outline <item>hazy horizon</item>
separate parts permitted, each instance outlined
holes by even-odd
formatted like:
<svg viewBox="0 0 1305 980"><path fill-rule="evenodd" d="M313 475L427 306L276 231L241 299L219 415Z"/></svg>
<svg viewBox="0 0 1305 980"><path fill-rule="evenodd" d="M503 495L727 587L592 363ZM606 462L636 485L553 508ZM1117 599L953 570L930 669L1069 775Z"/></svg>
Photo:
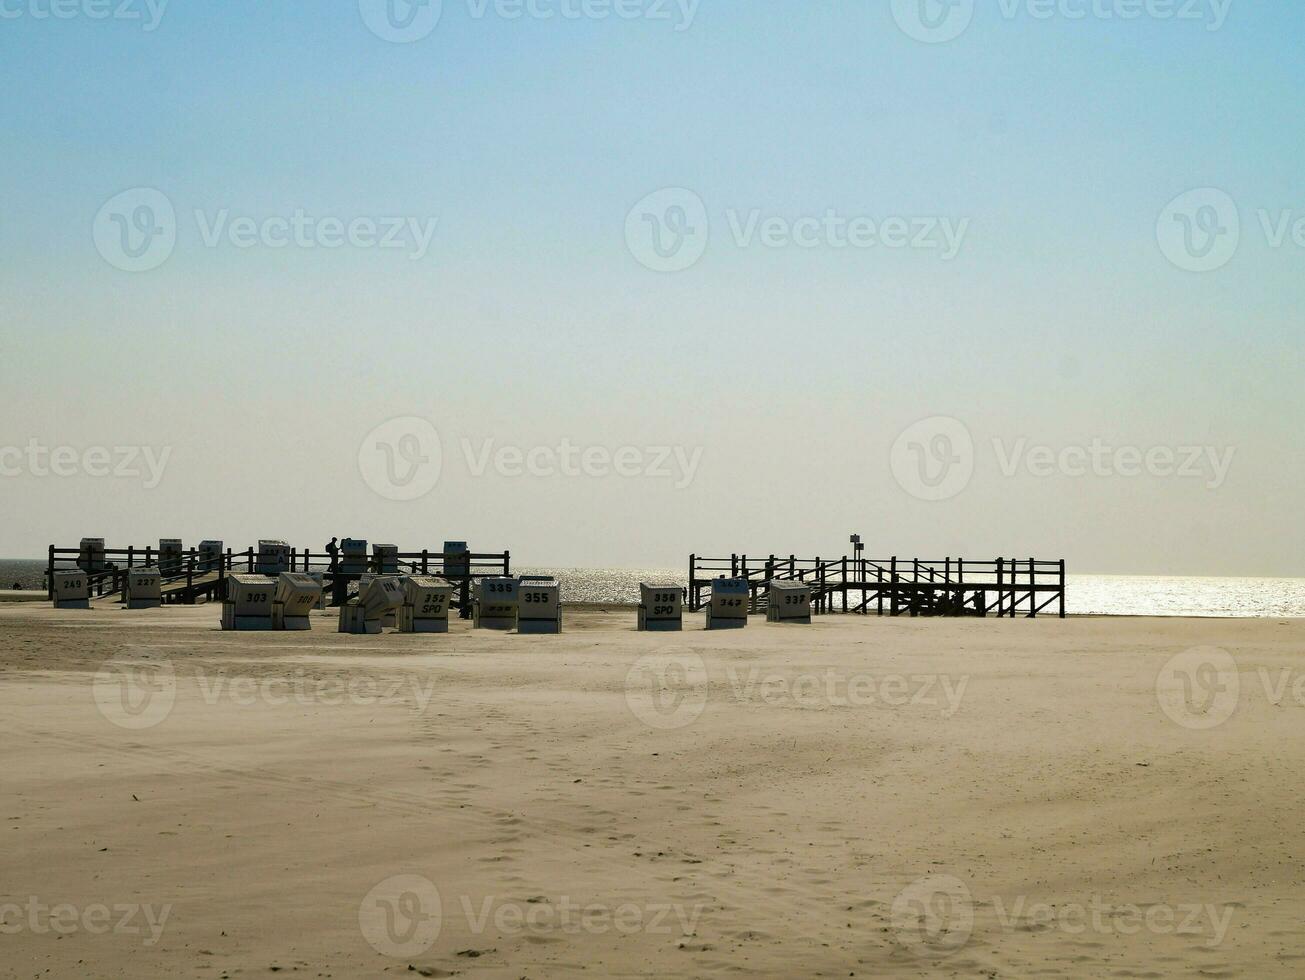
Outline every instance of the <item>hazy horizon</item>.
<svg viewBox="0 0 1305 980"><path fill-rule="evenodd" d="M0 488L8 513L0 554L19 557L103 535L112 546L217 537L241 549L267 537L318 550L332 534L434 549L453 538L532 566L681 567L692 551L843 555L858 531L872 556L1065 558L1075 574L1304 576L1301 298L1305 242L1299 9L1202 2L1184 15L1103 16L1119 3L1064 7L960 0L938 25L905 0L842 8L675 2L414 5L399 21L372 0L320 7L133 3L140 18L99 17L85 0L57 18L21 2L0 19L0 77L10 95L0 113L0 283L4 298Z"/></svg>

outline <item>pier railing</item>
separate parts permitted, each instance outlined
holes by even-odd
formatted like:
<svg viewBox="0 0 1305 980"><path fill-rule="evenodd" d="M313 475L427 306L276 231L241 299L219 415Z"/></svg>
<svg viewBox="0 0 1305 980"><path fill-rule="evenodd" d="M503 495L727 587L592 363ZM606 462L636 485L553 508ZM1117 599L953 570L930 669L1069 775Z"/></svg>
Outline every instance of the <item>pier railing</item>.
<svg viewBox="0 0 1305 980"><path fill-rule="evenodd" d="M813 585L813 610L819 614L839 612L856 614L1033 617L1045 612L1065 617L1065 560L1002 558L979 560L954 558L934 559L873 559L843 556L831 559L776 555L752 556L735 553L724 559L689 556L689 607L696 611L706 604L712 580L723 577L743 579L748 582L753 612L765 609L770 580L799 580Z"/></svg>
<svg viewBox="0 0 1305 980"><path fill-rule="evenodd" d="M81 570L87 573L92 595L100 597L123 593L129 571L156 567L162 571L164 602L193 604L201 600L216 601L225 597L227 575L258 570L259 550L251 547L241 551L226 549L221 554L190 549L162 554L154 547L107 548L95 554L95 567L83 569L81 548L48 547L47 594L53 599L53 576L56 571ZM511 552L487 553L450 553L430 549L380 556L390 574L437 575L458 586L455 607L465 614L471 613L471 586L482 577L511 575ZM344 556L291 548L287 571L322 574L327 596L335 606L347 601L350 584L367 574L381 573L377 556L367 555L364 569L344 571Z"/></svg>

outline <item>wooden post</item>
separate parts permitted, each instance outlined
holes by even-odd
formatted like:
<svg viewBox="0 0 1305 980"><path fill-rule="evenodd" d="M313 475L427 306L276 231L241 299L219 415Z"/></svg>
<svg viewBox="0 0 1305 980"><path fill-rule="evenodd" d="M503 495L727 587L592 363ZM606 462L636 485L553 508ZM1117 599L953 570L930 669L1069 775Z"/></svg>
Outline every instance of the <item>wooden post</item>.
<svg viewBox="0 0 1305 980"><path fill-rule="evenodd" d="M1005 599L1005 593L1003 588L1004 570L1004 559L999 557L996 562L997 566L997 617L1000 618L1004 617L1005 613L1004 603Z"/></svg>
<svg viewBox="0 0 1305 980"><path fill-rule="evenodd" d="M1029 558L1030 607L1029 618L1036 618L1038 603L1038 593L1036 589L1036 567L1034 558Z"/></svg>
<svg viewBox="0 0 1305 980"><path fill-rule="evenodd" d="M898 614L899 603L898 588L897 556L893 556L891 560L891 573L890 586L891 590L890 601L890 614L895 618Z"/></svg>
<svg viewBox="0 0 1305 980"><path fill-rule="evenodd" d="M696 582L696 554L689 555L689 587L690 611L695 612L698 610L698 588Z"/></svg>
<svg viewBox="0 0 1305 980"><path fill-rule="evenodd" d="M1065 580L1066 574L1066 564L1064 558L1059 561L1059 583L1060 587L1059 600L1059 618L1066 619L1066 596L1065 592L1066 584Z"/></svg>
<svg viewBox="0 0 1305 980"><path fill-rule="evenodd" d="M47 590L47 599L53 602L54 594L53 577L55 570L55 546L51 545L48 548Z"/></svg>
<svg viewBox="0 0 1305 980"><path fill-rule="evenodd" d="M1018 559L1011 559L1010 562L1008 578L1010 585L1010 594L1008 604L1009 618L1017 618L1017 613L1018 597L1017 590L1018 586L1017 581L1017 571Z"/></svg>

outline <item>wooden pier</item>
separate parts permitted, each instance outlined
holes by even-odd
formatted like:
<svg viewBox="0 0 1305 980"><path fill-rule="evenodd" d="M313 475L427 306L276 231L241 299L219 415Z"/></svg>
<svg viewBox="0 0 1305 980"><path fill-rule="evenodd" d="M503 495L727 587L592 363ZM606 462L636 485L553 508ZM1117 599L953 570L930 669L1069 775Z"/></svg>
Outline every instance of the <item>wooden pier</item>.
<svg viewBox="0 0 1305 980"><path fill-rule="evenodd" d="M689 559L689 606L696 612L706 604L712 579L723 577L745 579L749 584L751 611L764 612L767 600L766 583L772 580L798 580L813 586L813 612L820 614L839 613L919 616L1036 617L1043 612L1065 618L1065 560L1001 558L982 560L948 558L937 560L891 558L876 560L857 556L828 559L770 555L762 557L734 554L726 558L704 558L692 554Z"/></svg>
<svg viewBox="0 0 1305 980"><path fill-rule="evenodd" d="M256 573L259 549L251 547L243 551L225 550L220 556L191 549L168 555L169 571L163 576L162 595L165 603L195 604L200 601L220 601L226 595L226 576L235 573ZM446 555L441 549L389 554L385 560L397 564L398 574L439 576L457 585L455 606L465 619L471 613L471 585L485 576L510 576L511 562L510 552L480 554L461 552ZM107 548L98 557L105 567L87 571L93 597L122 595L129 570L160 567L159 549L148 547ZM287 571L322 574L325 595L332 606L346 602L350 583L357 581L364 574L378 574L374 556L368 556L366 572L342 571L344 556L291 548ZM49 546L46 592L52 601L54 572L80 569L81 549Z"/></svg>

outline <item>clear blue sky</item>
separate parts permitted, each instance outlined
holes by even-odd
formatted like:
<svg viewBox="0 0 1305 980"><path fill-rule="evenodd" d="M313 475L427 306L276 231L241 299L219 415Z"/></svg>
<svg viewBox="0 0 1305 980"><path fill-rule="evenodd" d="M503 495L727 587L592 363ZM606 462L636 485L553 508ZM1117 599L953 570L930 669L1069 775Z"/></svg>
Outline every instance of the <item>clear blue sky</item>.
<svg viewBox="0 0 1305 980"><path fill-rule="evenodd" d="M3 0L0 21L0 385L5 393L0 445L170 445L168 477L146 493L129 480L0 476L7 513L0 554L24 556L93 533L140 545L160 536L315 539L350 533L426 546L450 536L517 550L531 563L678 564L690 550L835 550L857 528L877 552L1066 555L1080 571L1305 574L1301 518L1305 247L1269 245L1256 211L1305 217L1305 7L1233 1L1218 31L1206 0L1199 21L1037 18L1011 0L979 0L970 29L946 44L919 43L898 27L892 4L702 0L688 29L674 0L667 20L476 16L473 0L445 0L438 26L416 43L390 44L367 29L357 3L171 2L154 31L117 19L40 17L50 0ZM458 441L549 447L565 436L578 445L702 447L702 464L687 489L656 479L471 476ZM1095 437L1117 445L1236 447L1235 461L1217 490L1192 479L1003 475L991 444L1088 445ZM728 213L774 216L944 216L969 223L956 259L914 249L769 248L732 241ZM439 219L430 252L206 247L197 216L289 217L299 208L314 216ZM394 416L429 417L443 438L444 478L419 502L381 500L359 475L359 442ZM894 480L889 455L903 428L932 415L962 419L979 447L972 484L943 502L920 501ZM1157 216L1180 193L1208 186L1227 192L1240 210L1242 243L1227 265L1203 274L1176 268L1157 244ZM689 188L704 202L712 230L705 256L670 275L645 268L626 243L626 215L642 197L665 187ZM153 272L122 272L97 253L92 223L111 197L139 186L162 191L178 213L176 250Z"/></svg>

